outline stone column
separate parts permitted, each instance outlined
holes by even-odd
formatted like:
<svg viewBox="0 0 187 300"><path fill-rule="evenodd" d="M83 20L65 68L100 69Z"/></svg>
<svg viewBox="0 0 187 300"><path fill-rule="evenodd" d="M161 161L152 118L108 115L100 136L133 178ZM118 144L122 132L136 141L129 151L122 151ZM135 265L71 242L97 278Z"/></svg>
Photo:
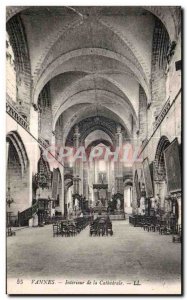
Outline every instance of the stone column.
<svg viewBox="0 0 187 300"><path fill-rule="evenodd" d="M139 89L139 137L141 141L142 142L147 136L147 103L147 98L145 93L143 89L140 84Z"/></svg>
<svg viewBox="0 0 187 300"><path fill-rule="evenodd" d="M176 197L177 197L178 209L178 225L181 225L182 220L181 219L182 214L181 209L181 193L178 193Z"/></svg>
<svg viewBox="0 0 187 300"><path fill-rule="evenodd" d="M6 159L7 157L6 162L6 167L8 170L8 165L9 151L9 141L7 141L6 144Z"/></svg>
<svg viewBox="0 0 187 300"><path fill-rule="evenodd" d="M65 208L65 204L64 201L65 203L64 194L64 185L65 187L64 182L64 169L60 164L59 167L60 172L61 176L61 179L62 183L60 184L62 184L59 190L60 201L59 205L60 203L60 207L62 214L63 217L64 215Z"/></svg>
<svg viewBox="0 0 187 300"><path fill-rule="evenodd" d="M160 204L162 209L164 209L165 205L165 197L167 193L167 190L166 181L162 180L164 181L160 181L159 184L159 188Z"/></svg>
<svg viewBox="0 0 187 300"><path fill-rule="evenodd" d="M85 200L89 200L89 179L88 175L89 173L88 162L84 162L83 165L83 196L87 199Z"/></svg>
<svg viewBox="0 0 187 300"><path fill-rule="evenodd" d="M120 163L120 157L118 157L118 159L116 163L115 164L115 192L123 194L123 166L121 161ZM116 148L122 149L122 137L121 126L119 125L117 126L116 139Z"/></svg>
<svg viewBox="0 0 187 300"><path fill-rule="evenodd" d="M80 194L80 162L78 158L74 163L73 168L73 185L74 189L73 190L74 194ZM76 125L74 131L74 147L76 152L79 146L80 140L79 142L80 136L79 129L78 125Z"/></svg>

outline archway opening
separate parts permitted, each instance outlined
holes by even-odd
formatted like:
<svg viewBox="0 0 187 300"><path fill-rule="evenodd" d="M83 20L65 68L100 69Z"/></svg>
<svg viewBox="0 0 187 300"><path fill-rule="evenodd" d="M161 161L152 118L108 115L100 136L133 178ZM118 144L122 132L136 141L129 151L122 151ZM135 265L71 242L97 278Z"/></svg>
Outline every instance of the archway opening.
<svg viewBox="0 0 187 300"><path fill-rule="evenodd" d="M125 182L124 191L124 205L125 213L128 214L132 214L132 183L129 179L129 181Z"/></svg>
<svg viewBox="0 0 187 300"><path fill-rule="evenodd" d="M24 210L29 207L30 203L30 194L29 192L30 188L29 184L30 184L28 159L25 150L24 146L16 133L11 132L7 137L7 170L6 174L7 178L7 193L6 197L7 213L7 219L8 225L14 226L18 226L18 213Z"/></svg>
<svg viewBox="0 0 187 300"><path fill-rule="evenodd" d="M166 170L164 156L164 151L170 144L169 140L166 136L162 136L159 141L156 152L155 157L154 166L155 166L154 170L155 188L155 195L158 199L160 203L159 203L161 210L166 211L168 210L167 206L165 202L165 197L167 194L167 187L166 174Z"/></svg>

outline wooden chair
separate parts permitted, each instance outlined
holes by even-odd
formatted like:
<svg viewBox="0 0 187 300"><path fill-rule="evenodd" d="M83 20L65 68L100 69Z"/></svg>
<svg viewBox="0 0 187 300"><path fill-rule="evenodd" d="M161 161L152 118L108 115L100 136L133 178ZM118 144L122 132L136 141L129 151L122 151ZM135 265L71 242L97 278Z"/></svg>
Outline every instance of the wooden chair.
<svg viewBox="0 0 187 300"><path fill-rule="evenodd" d="M112 226L112 222L107 222L106 227L106 233L107 237L109 233L111 237L113 234Z"/></svg>
<svg viewBox="0 0 187 300"><path fill-rule="evenodd" d="M160 223L157 223L155 226L155 230L156 232L160 231L160 227L161 227Z"/></svg>
<svg viewBox="0 0 187 300"><path fill-rule="evenodd" d="M143 226L144 232L145 230L149 232L149 226L152 225L148 222L145 222Z"/></svg>
<svg viewBox="0 0 187 300"><path fill-rule="evenodd" d="M95 225L96 224L91 224L90 227L89 235L92 236L97 234L97 229Z"/></svg>
<svg viewBox="0 0 187 300"><path fill-rule="evenodd" d="M103 237L105 232L104 224L100 224L102 223L98 224L97 229L97 235L100 236L102 235Z"/></svg>
<svg viewBox="0 0 187 300"><path fill-rule="evenodd" d="M97 221L93 221L95 222L90 223L90 236L96 235L95 236L97 235L97 231L98 227Z"/></svg>
<svg viewBox="0 0 187 300"><path fill-rule="evenodd" d="M165 225L160 228L160 232L158 232L162 235L168 235L172 233L171 228L167 225Z"/></svg>
<svg viewBox="0 0 187 300"><path fill-rule="evenodd" d="M175 233L172 237L172 241L175 242L181 243L182 242L182 238L181 225L179 225L177 226L177 230L176 235Z"/></svg>
<svg viewBox="0 0 187 300"><path fill-rule="evenodd" d="M60 228L60 224L56 223L57 224L53 224L53 237L57 236L61 234Z"/></svg>
<svg viewBox="0 0 187 300"><path fill-rule="evenodd" d="M155 232L155 224L150 224L149 227L149 231Z"/></svg>
<svg viewBox="0 0 187 300"><path fill-rule="evenodd" d="M69 231L68 224L66 224L62 223L61 226L61 235L67 237L71 236L70 235Z"/></svg>
<svg viewBox="0 0 187 300"><path fill-rule="evenodd" d="M99 220L97 228L97 233L100 237L100 235L104 236L106 231L106 221L102 219L100 220Z"/></svg>
<svg viewBox="0 0 187 300"><path fill-rule="evenodd" d="M12 231L11 227L8 227L7 230L6 235L9 236L15 236L16 234L16 232L14 231Z"/></svg>
<svg viewBox="0 0 187 300"><path fill-rule="evenodd" d="M73 224L69 224L68 226L68 230L69 236L75 236L75 231L76 233L75 226Z"/></svg>

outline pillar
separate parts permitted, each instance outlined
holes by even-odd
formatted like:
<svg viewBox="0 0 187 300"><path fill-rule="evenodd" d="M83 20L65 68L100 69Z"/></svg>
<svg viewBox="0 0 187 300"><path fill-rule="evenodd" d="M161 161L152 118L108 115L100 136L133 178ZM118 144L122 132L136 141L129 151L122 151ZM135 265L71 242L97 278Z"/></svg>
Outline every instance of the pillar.
<svg viewBox="0 0 187 300"><path fill-rule="evenodd" d="M8 164L9 152L9 141L6 141L6 168L8 168Z"/></svg>
<svg viewBox="0 0 187 300"><path fill-rule="evenodd" d="M65 204L64 201L65 203L64 194L64 169L60 164L59 167L60 172L61 176L61 180L62 184L60 191L61 193L60 202L59 204L62 215L63 217L64 215L65 208Z"/></svg>
<svg viewBox="0 0 187 300"><path fill-rule="evenodd" d="M181 204L181 193L178 193L177 196L178 210L178 225L181 225L182 220L180 219L182 219Z"/></svg>
<svg viewBox="0 0 187 300"><path fill-rule="evenodd" d="M80 162L78 158L74 163L73 168L73 190L74 194L80 194ZM74 138L73 136L74 142L74 146L76 152L79 147L79 142L80 136L79 129L78 125L76 125L74 131Z"/></svg>
<svg viewBox="0 0 187 300"><path fill-rule="evenodd" d="M116 163L115 164L115 192L118 193L123 194L123 166L121 161L120 163L120 157L118 157L118 159ZM117 126L116 135L116 148L122 149L122 137L121 126L119 125Z"/></svg>

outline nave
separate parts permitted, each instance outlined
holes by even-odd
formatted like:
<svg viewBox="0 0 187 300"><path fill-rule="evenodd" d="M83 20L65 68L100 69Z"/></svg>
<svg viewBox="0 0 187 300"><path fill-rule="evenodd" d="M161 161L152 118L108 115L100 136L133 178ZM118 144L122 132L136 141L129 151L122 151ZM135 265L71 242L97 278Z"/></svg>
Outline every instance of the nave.
<svg viewBox="0 0 187 300"><path fill-rule="evenodd" d="M162 282L161 288L163 293L170 287L170 292L180 285L180 261L181 243L172 243L171 236L160 235L155 232L147 232L138 227L133 227L126 221L113 221L113 226L114 236L105 237L89 237L89 227L81 231L81 233L74 237L62 237L54 238L52 235L52 226L48 225L44 227L36 228L28 228L16 231L16 236L7 240L8 246L8 274L9 278L22 278L43 279L47 278L54 279L60 278L74 280L82 279L113 280L122 280L125 284L129 282L133 283L139 279L144 288L148 285L153 289L156 287L158 282Z"/></svg>
<svg viewBox="0 0 187 300"><path fill-rule="evenodd" d="M182 74L182 56L181 7L177 6L81 6L77 7L61 6L8 6L7 10L6 37L6 192L7 272L8 290L11 285L9 280L48 276L56 278L60 276L76 280L81 277L104 278L144 281L141 292L180 294L181 247L183 226L182 171L182 116L181 112L182 90L181 86ZM106 222L90 224L91 219L99 217L110 217L113 226ZM127 294L129 288L127 283L122 292ZM54 235L55 228L61 232L58 236ZM94 233L90 237L91 227ZM106 235L109 229L112 234ZM157 289L157 282L161 290Z"/></svg>

